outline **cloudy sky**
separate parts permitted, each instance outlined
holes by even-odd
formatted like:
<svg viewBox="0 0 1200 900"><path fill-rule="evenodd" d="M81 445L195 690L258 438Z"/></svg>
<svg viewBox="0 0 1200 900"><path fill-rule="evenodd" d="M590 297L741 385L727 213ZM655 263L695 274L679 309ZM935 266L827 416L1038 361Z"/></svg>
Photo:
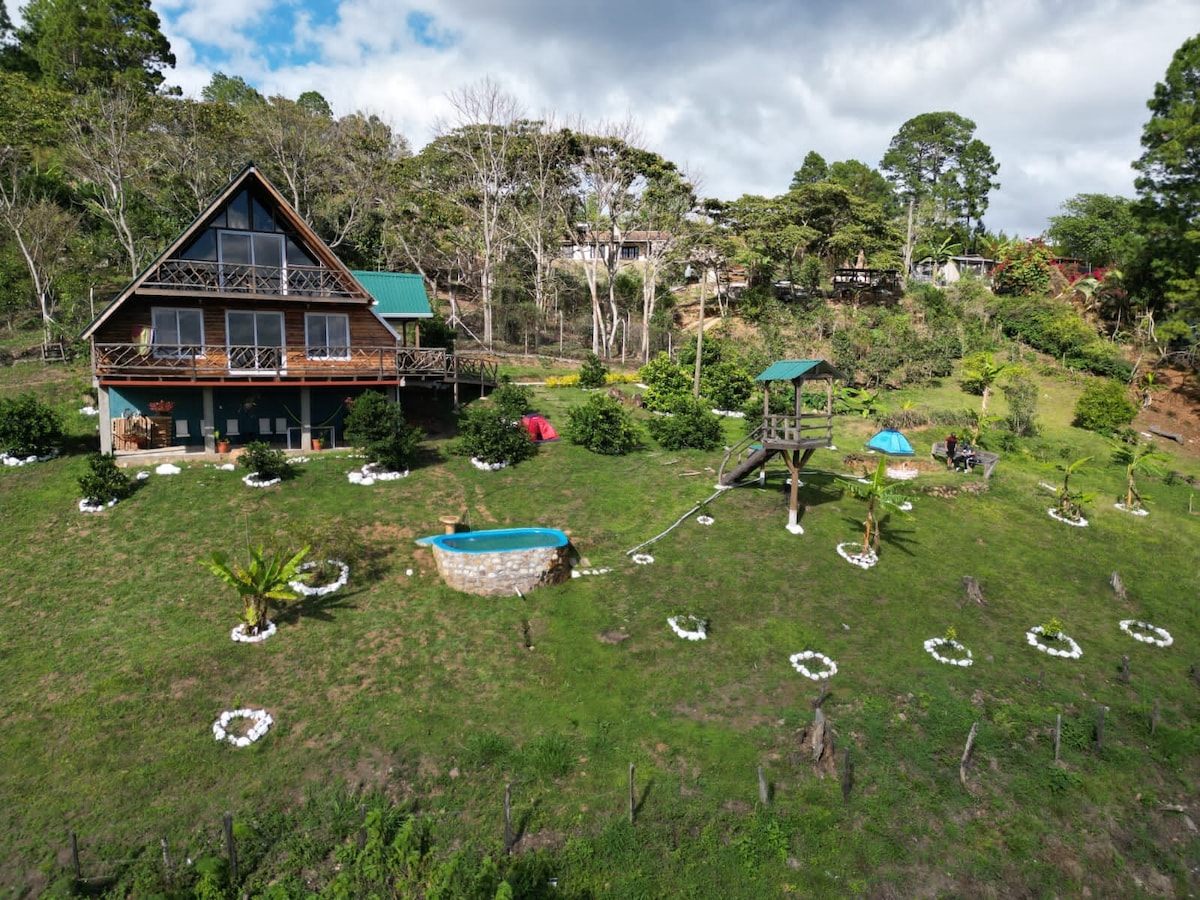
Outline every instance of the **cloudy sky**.
<svg viewBox="0 0 1200 900"><path fill-rule="evenodd" d="M1001 190L993 193L985 225L1014 237L1040 234L1065 199L1082 192L1132 195L1132 170L1148 101L1180 44L1200 31L1199 0L602 0L158 0L151 0L179 62L167 80L196 97L215 70L242 77L267 95L321 91L339 116L356 110L379 114L406 136L415 151L427 142L437 119L448 115L447 93L489 77L520 100L529 115L593 123L633 118L641 127L645 145L684 167L700 181L702 195L730 199L745 193L778 195L810 149L831 161L854 158L876 167L891 138L907 119L924 112L949 110L970 118L1000 164Z"/></svg>

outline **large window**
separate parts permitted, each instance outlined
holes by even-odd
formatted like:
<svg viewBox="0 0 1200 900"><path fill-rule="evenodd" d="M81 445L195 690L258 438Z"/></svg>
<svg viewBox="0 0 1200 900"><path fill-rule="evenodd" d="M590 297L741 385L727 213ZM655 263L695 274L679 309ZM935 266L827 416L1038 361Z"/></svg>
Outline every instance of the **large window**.
<svg viewBox="0 0 1200 900"><path fill-rule="evenodd" d="M308 313L305 318L307 355L311 359L328 359L345 360L350 358L349 323L348 316L344 314L326 314Z"/></svg>
<svg viewBox="0 0 1200 900"><path fill-rule="evenodd" d="M218 242L222 289L260 293L286 293L287 284L283 235L252 232L219 231Z"/></svg>
<svg viewBox="0 0 1200 900"><path fill-rule="evenodd" d="M154 307L152 311L152 339L155 356L161 358L195 358L204 356L203 317L202 312L196 309L164 308Z"/></svg>
<svg viewBox="0 0 1200 900"><path fill-rule="evenodd" d="M284 371L286 361L283 332L283 314L278 312L230 311L226 313L229 366L230 370L269 373Z"/></svg>

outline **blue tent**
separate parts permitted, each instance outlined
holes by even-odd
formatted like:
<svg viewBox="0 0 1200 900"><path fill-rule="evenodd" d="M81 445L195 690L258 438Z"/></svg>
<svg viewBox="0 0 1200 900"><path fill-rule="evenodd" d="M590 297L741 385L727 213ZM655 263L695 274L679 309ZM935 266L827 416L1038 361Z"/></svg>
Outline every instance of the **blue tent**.
<svg viewBox="0 0 1200 900"><path fill-rule="evenodd" d="M898 431L891 429L886 429L877 433L866 445L868 449L879 451L887 455L898 456L911 456L916 455L909 441Z"/></svg>

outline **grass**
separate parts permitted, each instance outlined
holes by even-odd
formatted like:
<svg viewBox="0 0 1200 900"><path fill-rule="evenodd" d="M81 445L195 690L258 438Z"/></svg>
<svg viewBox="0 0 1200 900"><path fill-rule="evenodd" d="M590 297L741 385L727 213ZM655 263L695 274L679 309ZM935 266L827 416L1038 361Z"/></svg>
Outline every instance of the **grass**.
<svg viewBox="0 0 1200 900"><path fill-rule="evenodd" d="M15 897L49 891L67 869L67 834L77 832L86 874L119 874L126 888L159 867L162 837L176 859L218 854L221 813L230 809L245 832L244 889L254 895L283 872L320 884L332 874L331 848L356 833L359 804L388 804L427 820L437 846L500 851L504 789L510 782L521 857L549 859L562 896L989 896L1194 892L1200 842L1164 804L1191 804L1200 787L1198 688L1187 672L1197 658L1200 518L1187 516L1189 484L1152 484L1152 514L1141 521L1111 508L1123 478L1095 438L1054 422L1026 457L1006 454L987 494L938 498L921 493L928 485L960 485L965 477L936 471L917 480L913 516L887 520L881 564L865 573L846 565L832 547L860 536L862 504L840 488L841 453L818 452L803 490L805 535L788 534L783 466L772 467L766 485L725 492L708 504L709 528L690 520L650 547L654 565L633 566L624 554L712 494L719 453L643 451L626 458L600 458L562 441L514 468L483 474L433 441L428 460L406 480L363 488L345 480L355 462L342 452L316 454L291 483L252 492L234 474L191 465L178 476L151 476L130 500L94 517L75 511L82 454L0 473L3 603L0 882ZM473 528L536 525L564 528L591 565L615 570L513 598L481 599L447 590L415 538L440 531L439 515L465 513ZM271 548L313 544L313 559L342 558L353 568L347 589L282 611L279 635L256 647L230 642L240 604L197 560L262 542ZM799 748L818 688L787 665L789 654L814 648L838 662L824 710L854 770L848 801L837 778L819 778ZM1096 452L1099 461L1080 486L1100 493L1085 530L1061 526L1046 515L1055 463ZM242 751L212 741L210 726L222 710L243 705L267 707L278 723L262 741ZM1024 631L1054 615L1085 650L1079 661L1054 660L1025 646ZM953 625L976 659L968 669L937 665L920 645ZM83 445L94 422L77 415L78 374L43 387L70 418L74 446ZM1175 644L1163 650L1133 641L1116 627L1120 618L1139 618L1170 629ZM692 609L711 620L708 641L678 641L665 618ZM834 438L843 451L859 447L873 429L868 420L837 420ZM582 393L565 388L537 395L557 423ZM972 722L980 729L966 784L959 783L959 759ZM961 577L978 578L989 604L965 605ZM969 408L978 401L944 388L937 405ZM1064 721L1061 763L1053 763L1052 730L1057 713ZM628 766L635 765L636 825L628 824ZM757 766L771 784L771 807L757 806ZM1118 603L1107 583L1113 570L1123 575L1130 597ZM1102 752L1093 741L1099 703L1107 707ZM1070 398L1072 384L1047 382L1046 393ZM919 454L938 433L910 433ZM1131 657L1131 682L1118 678L1122 654ZM1175 468L1195 474L1196 460L1174 459Z"/></svg>

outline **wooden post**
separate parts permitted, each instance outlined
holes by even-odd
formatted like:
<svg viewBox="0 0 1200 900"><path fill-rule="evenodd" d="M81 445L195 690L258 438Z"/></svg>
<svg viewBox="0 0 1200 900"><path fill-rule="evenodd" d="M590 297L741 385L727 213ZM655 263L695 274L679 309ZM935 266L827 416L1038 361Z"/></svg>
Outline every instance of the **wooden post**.
<svg viewBox="0 0 1200 900"><path fill-rule="evenodd" d="M966 768L972 751L978 728L978 720L972 726L969 732L964 751L960 761L960 780L965 786L966 782Z"/></svg>
<svg viewBox="0 0 1200 900"><path fill-rule="evenodd" d="M1155 735L1156 730L1160 714L1160 701L1156 698L1151 716L1150 729L1151 736Z"/></svg>
<svg viewBox="0 0 1200 900"><path fill-rule="evenodd" d="M634 780L635 768L633 763L629 763L629 807L628 812L630 825L634 824L635 818L635 789Z"/></svg>
<svg viewBox="0 0 1200 900"><path fill-rule="evenodd" d="M759 798L760 803L765 806L769 805L769 792L767 782L764 776L762 766L758 766L757 771L758 780Z"/></svg>
<svg viewBox="0 0 1200 900"><path fill-rule="evenodd" d="M1056 715L1056 722L1054 732L1054 760L1059 762L1061 735L1061 724L1062 718L1061 713Z"/></svg>
<svg viewBox="0 0 1200 900"><path fill-rule="evenodd" d="M160 843L162 854L166 880L169 886L172 880L172 866L169 854L167 842L165 838L160 838Z"/></svg>
<svg viewBox="0 0 1200 900"><path fill-rule="evenodd" d="M238 865L236 849L236 845L233 832L233 820L231 812L226 811L223 816L223 828L230 868L231 883L236 883L238 880Z"/></svg>
<svg viewBox="0 0 1200 900"><path fill-rule="evenodd" d="M365 804L360 804L360 826L358 836L358 850L364 850L367 842L367 832L366 825L367 809Z"/></svg>
<svg viewBox="0 0 1200 900"><path fill-rule="evenodd" d="M1127 594L1126 589L1124 585L1123 580L1118 572L1114 571L1110 578L1110 583L1118 600L1122 601L1126 600Z"/></svg>
<svg viewBox="0 0 1200 900"><path fill-rule="evenodd" d="M1102 705L1098 705L1097 710L1096 735L1096 744L1097 754L1102 753L1105 716L1108 708Z"/></svg>
<svg viewBox="0 0 1200 900"><path fill-rule="evenodd" d="M1128 655L1122 655L1121 660L1121 670L1120 679L1122 684L1128 684L1130 680L1130 661Z"/></svg>
<svg viewBox="0 0 1200 900"><path fill-rule="evenodd" d="M506 783L504 805L504 851L507 855L511 850L513 839L511 823L511 793L512 781Z"/></svg>
<svg viewBox="0 0 1200 900"><path fill-rule="evenodd" d="M70 833L70 848L75 880L77 881L81 880L81 868L80 864L76 832L73 829Z"/></svg>
<svg viewBox="0 0 1200 900"><path fill-rule="evenodd" d="M850 750L848 747L844 749L841 784L844 801L848 801L853 783L852 764L851 759Z"/></svg>

